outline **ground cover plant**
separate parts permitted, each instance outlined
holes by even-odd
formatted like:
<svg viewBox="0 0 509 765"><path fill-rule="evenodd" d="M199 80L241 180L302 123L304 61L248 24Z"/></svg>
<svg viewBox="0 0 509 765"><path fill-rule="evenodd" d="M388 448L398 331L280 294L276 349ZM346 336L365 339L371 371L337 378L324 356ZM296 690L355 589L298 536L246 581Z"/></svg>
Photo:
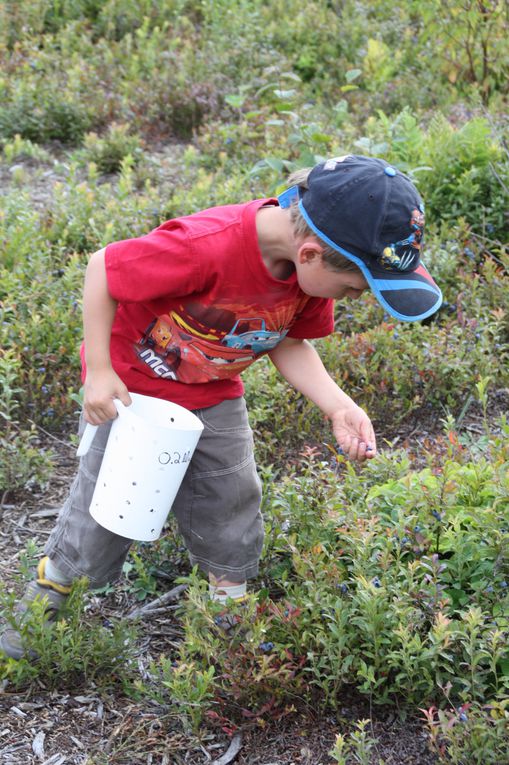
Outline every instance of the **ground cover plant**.
<svg viewBox="0 0 509 765"><path fill-rule="evenodd" d="M80 582L71 607L45 638L30 613L24 628L32 637L39 662L0 661L4 692L31 700L42 694L96 692L100 705L127 698L142 722L111 737L106 755L96 742L81 762L147 762L135 743L142 729L156 758L171 746L175 760L202 763L214 736L254 737L313 715L329 720L325 744L306 755L281 748L280 763L411 763L410 748L395 755L384 742L384 716L390 709L409 722L419 718L428 738L419 762L509 763L509 548L509 466L507 409L509 382L509 148L507 144L507 8L503 2L335 3L273 1L119 0L24 0L0 4L0 506L7 521L4 554L3 618L12 618L12 605L43 545L29 530L45 519L44 497L62 496L73 465L72 442L80 399L81 288L88 255L109 241L140 235L167 219L213 205L279 193L289 171L349 152L384 157L410 175L427 201L426 261L445 295L439 315L420 325L395 323L371 296L337 306L335 333L316 344L330 373L374 419L382 446L380 458L358 471L335 452L328 424L262 360L247 371L245 382L264 493L266 539L261 572L246 603L231 607L230 630L223 630L224 609L207 601L203 577L189 568L182 542L171 525L158 544L136 546L126 564L123 583L86 596ZM173 587L183 584L165 612L143 612L136 630L129 615ZM354 717L344 717L345 705L363 704ZM21 556L22 576L12 578ZM160 625L153 636L145 620ZM153 709L165 723L155 727ZM249 750L235 761L249 763Z"/></svg>

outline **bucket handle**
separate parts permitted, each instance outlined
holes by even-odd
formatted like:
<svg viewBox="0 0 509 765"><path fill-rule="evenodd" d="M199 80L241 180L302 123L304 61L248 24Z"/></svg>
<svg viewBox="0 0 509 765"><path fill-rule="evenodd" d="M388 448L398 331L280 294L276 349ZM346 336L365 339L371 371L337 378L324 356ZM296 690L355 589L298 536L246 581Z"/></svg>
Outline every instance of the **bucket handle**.
<svg viewBox="0 0 509 765"><path fill-rule="evenodd" d="M76 454L76 456L81 457L85 455L89 450L95 437L97 430L99 426L87 422L86 427L80 441ZM123 416L128 408L119 399L115 398L113 402L117 410L118 416Z"/></svg>

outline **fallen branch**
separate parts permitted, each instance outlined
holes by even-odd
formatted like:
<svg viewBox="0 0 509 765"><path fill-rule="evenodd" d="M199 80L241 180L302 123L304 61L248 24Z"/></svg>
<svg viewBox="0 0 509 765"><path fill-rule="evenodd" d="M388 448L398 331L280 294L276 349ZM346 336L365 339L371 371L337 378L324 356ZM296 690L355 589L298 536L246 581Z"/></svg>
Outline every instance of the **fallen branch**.
<svg viewBox="0 0 509 765"><path fill-rule="evenodd" d="M179 599L180 595L187 589L187 585L182 584L175 587L171 590L154 600L139 608L133 610L124 618L133 619L147 615L150 615L154 610L159 609L172 601Z"/></svg>
<svg viewBox="0 0 509 765"><path fill-rule="evenodd" d="M234 760L242 747L242 734L238 732L234 737L231 742L229 747L225 754L218 759L213 761L210 765L227 765Z"/></svg>

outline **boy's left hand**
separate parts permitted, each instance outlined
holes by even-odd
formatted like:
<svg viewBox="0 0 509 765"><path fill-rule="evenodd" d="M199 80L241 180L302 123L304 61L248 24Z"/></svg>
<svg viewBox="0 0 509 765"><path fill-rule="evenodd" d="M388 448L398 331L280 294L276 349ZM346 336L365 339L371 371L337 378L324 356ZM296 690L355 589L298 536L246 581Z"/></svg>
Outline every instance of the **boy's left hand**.
<svg viewBox="0 0 509 765"><path fill-rule="evenodd" d="M342 453L350 459L362 462L376 456L377 451L375 434L370 419L361 408L355 405L336 411L331 417L332 427L334 434Z"/></svg>

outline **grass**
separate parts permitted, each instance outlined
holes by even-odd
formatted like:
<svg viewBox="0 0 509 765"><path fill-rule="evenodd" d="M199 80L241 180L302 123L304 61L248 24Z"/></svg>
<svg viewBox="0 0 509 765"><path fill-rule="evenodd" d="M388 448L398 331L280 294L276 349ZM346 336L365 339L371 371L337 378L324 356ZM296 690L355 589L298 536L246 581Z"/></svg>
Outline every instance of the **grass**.
<svg viewBox="0 0 509 765"><path fill-rule="evenodd" d="M262 360L245 374L246 391L265 488L266 543L258 591L238 613L233 634L225 641L197 574L189 574L189 596L179 613L185 641L153 664L150 681L138 678L132 666L136 637L123 641L125 626L83 628L84 595L78 587L73 608L46 639L35 621L27 629L42 658L35 669L26 662L2 665L3 677L14 686L104 683L158 701L190 737L214 725L229 729L281 718L298 698L333 710L345 686L354 686L374 703L424 709L432 749L442 761L499 763L507 741L507 545L507 422L489 422L487 402L509 387L507 207L509 156L506 138L507 62L502 3L485 8L467 1L467 16L455 2L389 7L384 1L298 4L293 0L217 2L181 0L62 2L24 0L0 9L0 172L4 189L0 199L0 496L14 501L51 478L51 455L41 444L40 427L58 434L75 415L78 400L82 278L88 255L109 241L143 234L165 219L215 205L278 193L289 171L347 151L384 157L413 177L427 204L426 263L444 291L444 306L434 320L423 325L399 325L386 316L372 297L337 306L335 334L316 344L330 372L374 418L382 436L414 423L446 421L437 457L432 444L421 448L418 471L403 452L386 453L359 473L336 458L327 423ZM181 544L173 533L152 548L139 549L126 570L128 593L140 601L157 593L159 571L174 576L187 572ZM335 762L368 761L371 743L361 723L335 742ZM482 407L482 433L467 440L461 424L475 405ZM452 39L448 20L457 19Z"/></svg>

